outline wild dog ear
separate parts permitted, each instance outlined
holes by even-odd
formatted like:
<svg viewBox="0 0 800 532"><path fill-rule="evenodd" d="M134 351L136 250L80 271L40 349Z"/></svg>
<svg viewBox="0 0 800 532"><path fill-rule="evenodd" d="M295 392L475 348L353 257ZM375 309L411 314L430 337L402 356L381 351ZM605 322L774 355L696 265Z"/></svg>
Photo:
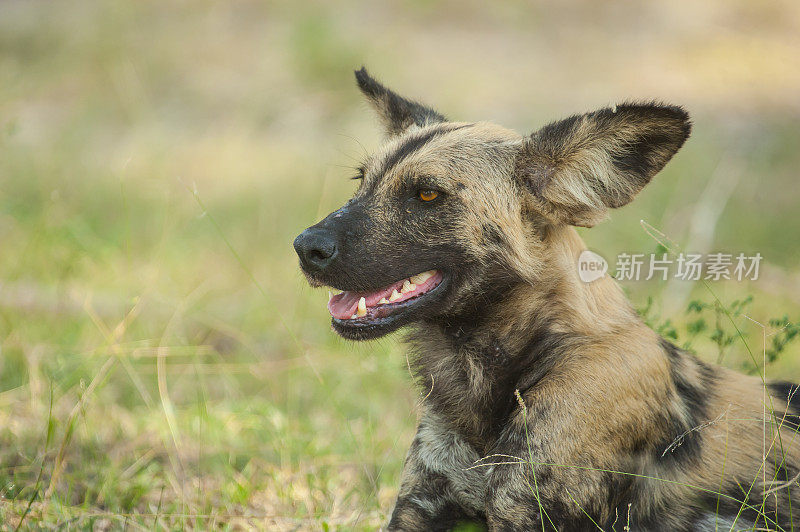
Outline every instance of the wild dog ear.
<svg viewBox="0 0 800 532"><path fill-rule="evenodd" d="M515 161L515 175L531 193L534 207L555 222L590 227L606 218L608 208L617 208L629 203L642 188L660 171L683 144L690 134L691 126L688 113L680 107L650 103L640 104L625 104L571 117L549 124L525 139Z"/></svg>
<svg viewBox="0 0 800 532"><path fill-rule="evenodd" d="M387 88L370 76L363 66L360 70L355 71L355 75L359 88L377 112L387 132L391 136L399 134L413 124L420 126L447 121L445 117L432 109L418 103L402 97Z"/></svg>

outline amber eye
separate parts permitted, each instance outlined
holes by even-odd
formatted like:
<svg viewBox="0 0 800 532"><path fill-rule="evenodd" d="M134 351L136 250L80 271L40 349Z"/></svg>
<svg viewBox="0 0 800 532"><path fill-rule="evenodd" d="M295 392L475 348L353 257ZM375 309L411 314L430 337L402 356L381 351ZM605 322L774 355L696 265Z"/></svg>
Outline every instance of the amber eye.
<svg viewBox="0 0 800 532"><path fill-rule="evenodd" d="M432 201L439 196L439 192L433 190L425 189L419 191L419 198L423 201L427 202Z"/></svg>

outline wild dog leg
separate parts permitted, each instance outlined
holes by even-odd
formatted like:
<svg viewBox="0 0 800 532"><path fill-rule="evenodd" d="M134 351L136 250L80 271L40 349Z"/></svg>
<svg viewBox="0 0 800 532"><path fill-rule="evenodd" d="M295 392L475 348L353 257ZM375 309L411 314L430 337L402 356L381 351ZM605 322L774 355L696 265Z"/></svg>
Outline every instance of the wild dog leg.
<svg viewBox="0 0 800 532"><path fill-rule="evenodd" d="M431 414L424 414L406 458L400 492L389 525L389 530L449 530L459 522L470 521L484 522L483 515L486 482L485 471L479 468L470 469L479 457L478 453L458 435L448 429Z"/></svg>
<svg viewBox="0 0 800 532"><path fill-rule="evenodd" d="M566 447L565 442L554 442L548 439L553 430L547 430L547 420L528 410L527 417L520 411L510 421L489 453L493 465L487 480L486 518L490 531L523 530L597 530L597 523L604 524L608 518L607 511L597 512L601 508L606 508L615 497L610 492L612 486L622 494L626 491L627 485L613 483L614 479L591 466L593 461L590 456L564 455L557 450ZM590 467L564 467L556 464L577 464Z"/></svg>

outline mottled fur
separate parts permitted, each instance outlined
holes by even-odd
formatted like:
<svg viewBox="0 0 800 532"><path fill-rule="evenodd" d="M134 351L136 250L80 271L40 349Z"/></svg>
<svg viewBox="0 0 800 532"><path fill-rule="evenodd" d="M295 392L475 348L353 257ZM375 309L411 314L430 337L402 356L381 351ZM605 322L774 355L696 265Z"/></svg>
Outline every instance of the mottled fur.
<svg viewBox="0 0 800 532"><path fill-rule="evenodd" d="M447 294L391 326L410 325L411 366L426 397L416 436L409 450L398 498L389 526L391 530L446 530L465 520L483 523L491 530L624 530L708 530L759 527L790 529L794 513L800 514L800 442L794 442L800 419L800 394L789 384L762 385L760 380L708 364L659 337L641 321L613 279L607 276L588 285L578 279L576 264L584 245L572 225L591 226L605 217L608 210L628 203L670 159L690 134L688 115L682 108L651 103L621 105L552 123L526 138L491 123L449 123L440 114L387 90L362 70L356 73L359 85L382 119L390 138L364 165L362 182L352 201L315 226L340 234L338 257L325 271L306 272L312 282L350 290L371 290L433 267L447 273ZM420 188L440 191L442 197L428 206L414 198ZM340 333L359 340L389 331L340 329Z"/></svg>

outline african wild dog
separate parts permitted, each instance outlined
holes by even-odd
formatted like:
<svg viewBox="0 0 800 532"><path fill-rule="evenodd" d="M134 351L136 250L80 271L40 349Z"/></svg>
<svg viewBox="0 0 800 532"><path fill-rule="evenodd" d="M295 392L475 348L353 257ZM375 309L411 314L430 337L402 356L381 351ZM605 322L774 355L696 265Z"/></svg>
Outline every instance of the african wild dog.
<svg viewBox="0 0 800 532"><path fill-rule="evenodd" d="M409 324L413 370L426 397L416 436L406 458L402 483L389 526L390 530L444 530L464 520L485 523L492 530L556 529L561 530L703 530L791 527L792 505L800 515L800 451L794 440L800 405L789 384L769 384L767 396L760 381L701 361L664 340L645 325L609 276L588 284L579 280L576 264L584 245L572 226L592 226L606 217L608 209L626 205L674 155L690 134L689 115L680 107L652 103L619 105L555 122L526 137L490 123L449 122L441 114L389 91L362 70L355 72L359 87L382 120L389 136L384 146L361 166L358 191L345 205L305 231L293 242L310 284L344 290L328 302L333 328L343 337L356 340L374 339ZM774 413L763 425L765 396Z"/></svg>

